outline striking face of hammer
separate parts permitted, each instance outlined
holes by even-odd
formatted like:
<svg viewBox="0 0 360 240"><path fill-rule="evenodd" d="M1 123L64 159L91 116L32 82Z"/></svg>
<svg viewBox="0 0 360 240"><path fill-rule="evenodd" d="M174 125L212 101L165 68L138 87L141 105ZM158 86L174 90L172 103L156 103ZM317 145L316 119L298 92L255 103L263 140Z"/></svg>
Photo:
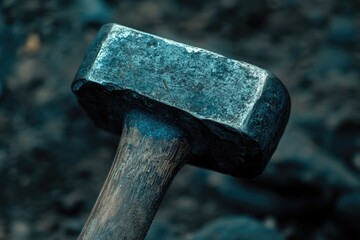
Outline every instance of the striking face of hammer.
<svg viewBox="0 0 360 240"><path fill-rule="evenodd" d="M72 88L81 104L97 125L107 130L120 134L126 126L127 117L133 110L155 117L165 124L173 126L182 131L190 147L186 158L189 163L239 177L254 177L262 171L275 149L287 123L290 110L290 99L285 87L273 74L250 64L233 60L211 52L141 32L115 24L108 24L101 29L86 55L73 83Z"/></svg>

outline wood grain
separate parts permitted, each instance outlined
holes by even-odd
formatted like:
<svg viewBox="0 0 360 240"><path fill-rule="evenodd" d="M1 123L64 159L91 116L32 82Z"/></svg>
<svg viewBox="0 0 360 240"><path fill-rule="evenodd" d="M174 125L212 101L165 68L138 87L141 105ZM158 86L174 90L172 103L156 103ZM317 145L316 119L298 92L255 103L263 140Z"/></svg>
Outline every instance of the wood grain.
<svg viewBox="0 0 360 240"><path fill-rule="evenodd" d="M189 146L188 142L182 134L179 135L179 130L173 131L168 131L170 125L163 127L161 121L156 124L152 124L153 128L148 131L166 131L170 133L164 138L160 137L156 137L138 128L136 124L125 124L117 152L111 169L99 196L91 213L78 239L94 239L98 240L109 239L144 239L163 196L179 169L183 166L185 158L189 151ZM147 121L146 120L134 120L136 121Z"/></svg>

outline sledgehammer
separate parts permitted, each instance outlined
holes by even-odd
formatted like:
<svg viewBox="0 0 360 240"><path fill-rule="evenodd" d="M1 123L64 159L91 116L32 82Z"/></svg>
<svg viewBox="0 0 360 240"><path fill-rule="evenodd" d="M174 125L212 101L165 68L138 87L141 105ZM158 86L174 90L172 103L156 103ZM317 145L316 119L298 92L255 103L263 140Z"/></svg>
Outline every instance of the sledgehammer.
<svg viewBox="0 0 360 240"><path fill-rule="evenodd" d="M71 87L80 103L97 126L121 135L119 146L109 174L93 209L78 239L144 239L163 196L175 175L184 164L188 163L238 177L243 178L253 177L261 173L273 153L284 130L290 111L290 99L287 91L279 79L269 72L244 62L236 61L206 50L190 46L115 24L109 24L102 27L87 53Z"/></svg>

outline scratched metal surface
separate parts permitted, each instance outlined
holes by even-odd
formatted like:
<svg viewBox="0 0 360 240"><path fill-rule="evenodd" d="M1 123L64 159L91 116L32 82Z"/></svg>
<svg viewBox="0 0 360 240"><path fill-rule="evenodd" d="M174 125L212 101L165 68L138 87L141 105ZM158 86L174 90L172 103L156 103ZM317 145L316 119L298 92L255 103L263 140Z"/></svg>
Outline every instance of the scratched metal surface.
<svg viewBox="0 0 360 240"><path fill-rule="evenodd" d="M115 24L108 24L101 29L89 50L76 76L72 87L82 105L98 126L117 133L121 132L123 114L133 107L140 108L160 115L167 121L175 122L188 132L190 138L193 142L192 163L239 177L249 177L259 174L265 166L275 149L287 122L290 109L290 100L286 89L276 77L267 71L247 63L233 60L212 52L183 44Z"/></svg>

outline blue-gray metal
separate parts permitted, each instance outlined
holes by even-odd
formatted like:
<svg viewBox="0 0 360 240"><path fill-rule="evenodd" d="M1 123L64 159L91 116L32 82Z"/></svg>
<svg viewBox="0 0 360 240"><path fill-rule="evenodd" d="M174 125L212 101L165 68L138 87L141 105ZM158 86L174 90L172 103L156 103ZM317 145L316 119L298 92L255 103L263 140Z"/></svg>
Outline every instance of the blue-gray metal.
<svg viewBox="0 0 360 240"><path fill-rule="evenodd" d="M275 150L287 122L290 110L290 98L283 84L272 74L251 64L233 60L212 52L173 41L115 24L108 24L101 29L86 55L73 83L72 88L81 104L97 125L107 130L117 133L121 132L124 114L134 108L157 114L167 122L173 123L184 129L192 143L192 154L190 163L239 177L253 177L261 172Z"/></svg>

